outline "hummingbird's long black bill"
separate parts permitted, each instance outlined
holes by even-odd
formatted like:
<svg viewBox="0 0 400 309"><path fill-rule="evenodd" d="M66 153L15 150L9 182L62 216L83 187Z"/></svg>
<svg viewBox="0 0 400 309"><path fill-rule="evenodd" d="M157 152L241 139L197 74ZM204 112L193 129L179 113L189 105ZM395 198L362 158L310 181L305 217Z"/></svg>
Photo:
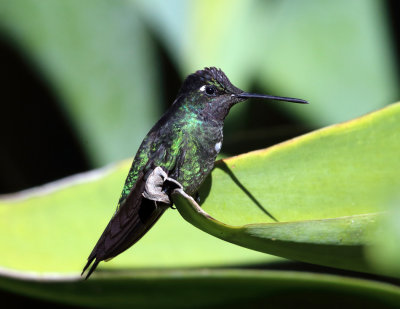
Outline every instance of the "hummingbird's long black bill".
<svg viewBox="0 0 400 309"><path fill-rule="evenodd" d="M308 102L304 100L295 98L284 97L267 95L262 94L258 94L252 93L243 92L239 94L238 93L237 97L245 99L255 98L258 99L269 99L283 101L291 102L296 103L304 104L308 104Z"/></svg>

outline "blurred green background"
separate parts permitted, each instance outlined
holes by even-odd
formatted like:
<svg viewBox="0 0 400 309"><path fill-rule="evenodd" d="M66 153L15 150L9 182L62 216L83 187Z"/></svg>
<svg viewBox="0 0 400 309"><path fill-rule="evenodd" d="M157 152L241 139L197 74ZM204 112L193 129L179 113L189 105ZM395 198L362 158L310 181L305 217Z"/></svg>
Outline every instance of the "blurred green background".
<svg viewBox="0 0 400 309"><path fill-rule="evenodd" d="M321 127L357 117L399 100L400 45L399 36L399 5L397 1L354 0L326 1L307 0L293 1L257 1L221 0L217 1L107 0L0 0L0 60L2 69L0 139L0 193L8 193L38 185L69 175L99 167L134 155L145 134L173 101L185 76L206 66L220 67L236 86L244 90L307 99L311 104L307 107L279 102L249 102L236 106L227 118L222 152L228 156L262 148Z"/></svg>
<svg viewBox="0 0 400 309"><path fill-rule="evenodd" d="M0 0L0 11L2 83L2 118L0 130L2 145L0 165L0 192L11 192L99 166L134 155L142 139L154 123L172 102L185 76L205 66L221 67L235 85L245 90L307 99L312 103L306 107L280 102L247 102L234 108L227 119L223 152L230 155L264 147L319 127L351 119L377 109L399 99L398 7L397 1L227 1L171 1L39 0Z"/></svg>

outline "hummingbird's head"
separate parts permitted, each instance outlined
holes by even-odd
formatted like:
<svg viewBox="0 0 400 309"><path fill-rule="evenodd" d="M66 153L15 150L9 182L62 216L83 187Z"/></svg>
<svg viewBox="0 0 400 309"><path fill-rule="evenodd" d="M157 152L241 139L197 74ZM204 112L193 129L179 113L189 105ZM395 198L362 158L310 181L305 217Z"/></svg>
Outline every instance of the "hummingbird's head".
<svg viewBox="0 0 400 309"><path fill-rule="evenodd" d="M219 120L224 120L230 109L234 105L249 98L270 99L293 102L296 103L307 103L305 100L290 98L248 93L234 86L229 80L223 71L214 67L210 67L197 71L186 78L180 90L178 97L181 97L182 104L186 105L199 114L203 115L204 117Z"/></svg>

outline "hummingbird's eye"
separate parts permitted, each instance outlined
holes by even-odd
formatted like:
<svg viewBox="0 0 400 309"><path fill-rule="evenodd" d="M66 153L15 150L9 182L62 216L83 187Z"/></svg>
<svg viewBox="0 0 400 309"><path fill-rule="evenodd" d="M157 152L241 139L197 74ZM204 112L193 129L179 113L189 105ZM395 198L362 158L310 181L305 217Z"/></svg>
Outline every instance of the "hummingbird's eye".
<svg viewBox="0 0 400 309"><path fill-rule="evenodd" d="M212 86L206 86L205 91L207 95L214 95L215 93L215 88Z"/></svg>

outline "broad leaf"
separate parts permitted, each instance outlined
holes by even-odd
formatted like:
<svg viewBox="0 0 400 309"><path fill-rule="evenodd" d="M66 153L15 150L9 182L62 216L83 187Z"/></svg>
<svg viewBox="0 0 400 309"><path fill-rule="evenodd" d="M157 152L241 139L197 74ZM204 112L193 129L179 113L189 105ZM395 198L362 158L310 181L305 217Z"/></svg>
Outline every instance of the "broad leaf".
<svg viewBox="0 0 400 309"><path fill-rule="evenodd" d="M48 273L80 273L86 259L115 210L116 204L131 162L126 161L119 164L68 178L42 187L11 195L0 200L0 236L0 252L0 267L10 269ZM277 258L237 247L214 238L192 227L183 220L177 211L168 210L147 235L130 250L107 263L101 263L99 267L118 268L146 268L185 267L231 265L267 262Z"/></svg>
<svg viewBox="0 0 400 309"><path fill-rule="evenodd" d="M30 276L25 274L1 273L7 277L0 277L0 288L11 291L17 291L24 295L67 304L103 308L188 308L192 307L203 308L236 308L251 307L258 308L262 304L268 304L268 308L296 307L319 308L336 308L346 303L361 308L396 308L400 302L400 289L394 285L370 280L357 279L331 275L289 271L244 270L232 269L184 270L155 270L112 272L105 272L88 281L83 281L75 277L46 277Z"/></svg>

